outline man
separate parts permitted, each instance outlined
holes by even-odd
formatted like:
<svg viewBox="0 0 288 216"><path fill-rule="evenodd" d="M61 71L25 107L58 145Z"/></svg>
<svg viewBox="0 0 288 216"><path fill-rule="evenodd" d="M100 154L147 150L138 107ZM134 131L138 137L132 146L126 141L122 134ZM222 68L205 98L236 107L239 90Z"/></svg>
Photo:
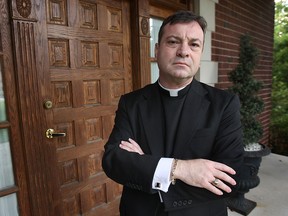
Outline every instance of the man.
<svg viewBox="0 0 288 216"><path fill-rule="evenodd" d="M199 68L201 55L203 50L206 25L205 19L188 11L180 11L164 20L159 32L159 40L155 48L155 53L159 69L159 80L155 83L121 97L116 115L114 128L106 145L102 163L105 173L112 179L119 183L124 185L120 206L120 212L122 216L187 215L192 216L223 216L228 214L224 199L236 188L236 174L242 162L243 157L242 134L239 109L240 105L238 97L225 91L214 88L197 81L194 77Z"/></svg>

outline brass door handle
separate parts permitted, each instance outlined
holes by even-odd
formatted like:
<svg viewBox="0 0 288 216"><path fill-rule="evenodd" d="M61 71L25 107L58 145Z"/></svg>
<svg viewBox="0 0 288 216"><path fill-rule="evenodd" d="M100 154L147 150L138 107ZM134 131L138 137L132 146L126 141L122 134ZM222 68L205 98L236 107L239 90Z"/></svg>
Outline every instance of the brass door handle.
<svg viewBox="0 0 288 216"><path fill-rule="evenodd" d="M46 137L50 139L54 138L55 137L65 137L66 135L66 133L55 133L55 130L50 128L48 129L47 129L46 133Z"/></svg>

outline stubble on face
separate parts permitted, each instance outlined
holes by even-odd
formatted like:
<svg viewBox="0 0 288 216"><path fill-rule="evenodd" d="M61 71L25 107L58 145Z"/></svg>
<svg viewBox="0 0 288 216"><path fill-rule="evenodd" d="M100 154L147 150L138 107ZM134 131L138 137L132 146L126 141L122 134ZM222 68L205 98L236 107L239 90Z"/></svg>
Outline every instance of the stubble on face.
<svg viewBox="0 0 288 216"><path fill-rule="evenodd" d="M169 88L175 88L182 87L190 83L197 72L199 68L202 51L203 47L204 37L203 31L197 22L192 22L188 23L181 23L170 25L164 26L164 33L160 43L156 45L155 50L158 66L160 71L160 75L159 79L161 84Z"/></svg>

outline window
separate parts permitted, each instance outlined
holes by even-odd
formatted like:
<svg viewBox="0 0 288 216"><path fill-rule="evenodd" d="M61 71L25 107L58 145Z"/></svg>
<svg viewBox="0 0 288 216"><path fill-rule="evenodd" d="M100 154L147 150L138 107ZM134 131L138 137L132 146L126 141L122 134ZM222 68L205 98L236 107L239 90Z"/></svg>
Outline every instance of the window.
<svg viewBox="0 0 288 216"><path fill-rule="evenodd" d="M158 41L158 33L160 28L163 21L162 19L154 18L150 18L150 53L151 71L151 83L153 83L157 80L159 76L159 72L155 56L155 45Z"/></svg>
<svg viewBox="0 0 288 216"><path fill-rule="evenodd" d="M0 51L0 215L11 215L15 216L19 215L18 212L17 196L16 195L17 190L15 186L14 176L13 171L13 167L11 155L9 136L9 131L10 125L7 120L6 113L5 94L4 96L2 76L3 68L3 56Z"/></svg>

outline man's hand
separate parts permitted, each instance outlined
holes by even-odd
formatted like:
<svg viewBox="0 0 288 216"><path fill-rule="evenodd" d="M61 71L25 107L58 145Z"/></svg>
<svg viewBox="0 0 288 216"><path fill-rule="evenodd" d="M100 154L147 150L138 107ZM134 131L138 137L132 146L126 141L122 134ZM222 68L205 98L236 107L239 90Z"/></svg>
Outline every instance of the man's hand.
<svg viewBox="0 0 288 216"><path fill-rule="evenodd" d="M121 141L120 145L118 146L121 148L130 152L134 152L139 154L141 155L145 154L144 153L141 148L133 139L129 138L128 141Z"/></svg>
<svg viewBox="0 0 288 216"><path fill-rule="evenodd" d="M207 189L213 193L219 195L223 195L223 191L230 193L232 189L226 184L228 183L231 185L236 185L236 181L227 174L235 175L237 173L233 169L226 165L221 163L215 162L210 160L200 159L195 159L193 160L178 160L177 166L174 172L174 178L179 179L187 184L198 187ZM218 179L216 184L212 183L216 179Z"/></svg>
<svg viewBox="0 0 288 216"><path fill-rule="evenodd" d="M223 195L223 191L230 193L231 189L227 184L227 183L231 185L236 185L236 181L227 174L234 175L237 173L233 169L226 165L221 163L203 159L194 159L192 160L178 160L178 162L174 174L175 179L179 179L189 185L206 189L217 195ZM134 152L143 155L144 153L139 145L133 139L129 138L128 141L121 141L119 147L130 152ZM218 179L217 184L213 183L214 179Z"/></svg>

